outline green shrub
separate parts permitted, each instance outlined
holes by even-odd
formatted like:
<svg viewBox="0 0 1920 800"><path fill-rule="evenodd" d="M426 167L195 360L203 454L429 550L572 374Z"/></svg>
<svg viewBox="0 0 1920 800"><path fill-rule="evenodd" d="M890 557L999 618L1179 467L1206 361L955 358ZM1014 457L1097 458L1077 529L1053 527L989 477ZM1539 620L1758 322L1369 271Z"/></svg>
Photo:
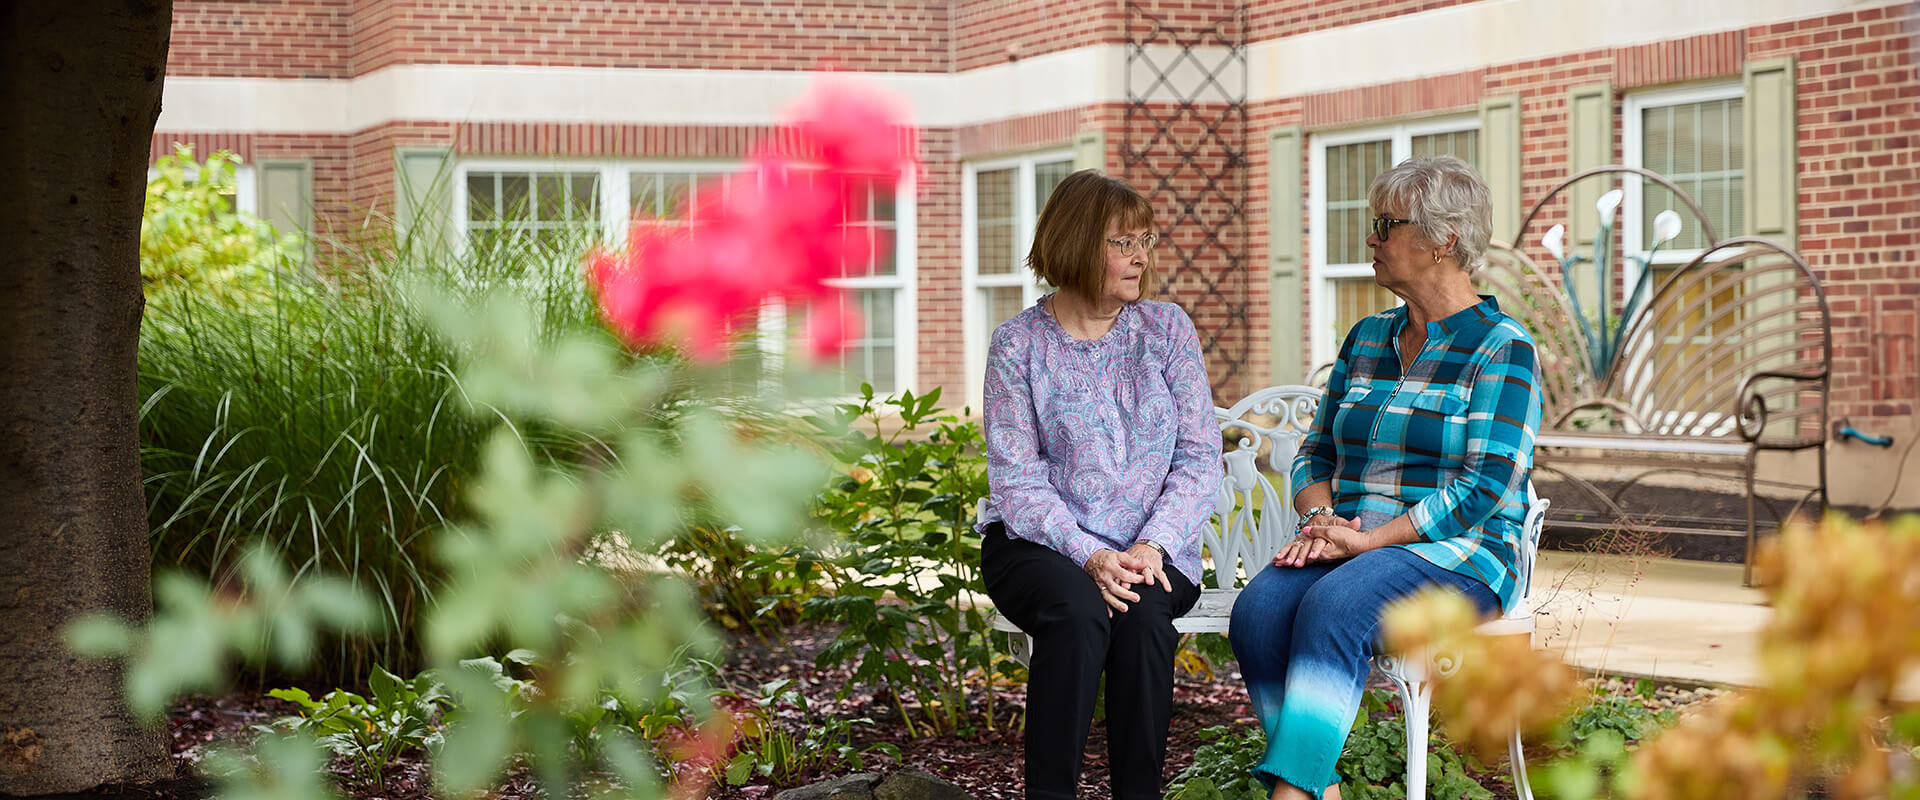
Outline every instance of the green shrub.
<svg viewBox="0 0 1920 800"><path fill-rule="evenodd" d="M254 544L267 544L304 575L324 571L345 575L377 596L386 633L376 638L333 641L319 658L322 680L345 686L379 664L408 675L420 665L415 631L440 582L426 548L429 533L461 515L484 442L505 411L497 407L472 414L474 390L459 374L467 353L433 328L404 291L411 283L436 282L461 308L476 309L480 292L501 287L520 296L541 340L570 336L612 347L580 279L577 253L585 242L546 249L528 241L526 247L492 249L454 256L402 244L323 271L281 271L263 296L229 304L190 291L148 309L139 346L141 450L155 563L176 565L221 584L231 581L236 557ZM509 427L542 461L602 459L607 448L539 420ZM669 394L643 419L665 425L678 394ZM518 377L481 370L472 378L512 384ZM508 404L532 388L499 392Z"/></svg>
<svg viewBox="0 0 1920 800"><path fill-rule="evenodd" d="M349 761L354 781L386 791L385 773L396 758L408 751L438 745L440 736L433 726L440 708L447 700L437 682L426 674L406 681L377 666L368 677L369 697L337 689L316 700L303 688L278 689L267 693L272 697L293 703L301 709L297 715L276 720L275 726L304 733L317 739L337 757Z"/></svg>
<svg viewBox="0 0 1920 800"><path fill-rule="evenodd" d="M997 654L990 646L984 614L969 601L968 593L985 596L979 573L980 536L971 529L976 503L988 493L984 459L979 453L980 426L942 413L937 407L940 391L875 400L870 386L863 386L861 401L841 407L838 417L815 422L836 441L835 456L850 469L818 496L815 517L844 538L844 543L821 559L835 592L808 598L803 606L810 618L845 623L838 636L816 659L823 666L854 662L854 682L885 686L910 733L971 734L976 723L969 705L969 678L991 675ZM987 692L986 725L993 725L993 692ZM917 713L908 709L909 698L918 705Z"/></svg>
<svg viewBox="0 0 1920 800"><path fill-rule="evenodd" d="M211 154L204 163L196 161L191 147L175 144L175 154L159 158L147 183L140 241L143 288L149 307L163 308L189 297L228 306L263 301L268 295L276 272L288 261L300 258L303 245L297 233L280 234L264 221L235 208L237 156L224 150Z"/></svg>

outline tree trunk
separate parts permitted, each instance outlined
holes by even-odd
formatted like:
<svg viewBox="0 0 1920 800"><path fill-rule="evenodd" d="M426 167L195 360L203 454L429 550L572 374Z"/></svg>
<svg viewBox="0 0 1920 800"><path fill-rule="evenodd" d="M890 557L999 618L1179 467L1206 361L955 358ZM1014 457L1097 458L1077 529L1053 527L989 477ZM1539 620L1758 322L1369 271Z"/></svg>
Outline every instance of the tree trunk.
<svg viewBox="0 0 1920 800"><path fill-rule="evenodd" d="M150 559L137 444L136 357L143 301L137 254L149 144L159 111L172 0L11 0L0 4L0 151L10 162L0 173L0 792L25 795L80 791L106 783L171 777L162 732L133 722L122 698L118 667L72 656L63 645L62 628L80 616L103 608L137 622L150 614Z"/></svg>

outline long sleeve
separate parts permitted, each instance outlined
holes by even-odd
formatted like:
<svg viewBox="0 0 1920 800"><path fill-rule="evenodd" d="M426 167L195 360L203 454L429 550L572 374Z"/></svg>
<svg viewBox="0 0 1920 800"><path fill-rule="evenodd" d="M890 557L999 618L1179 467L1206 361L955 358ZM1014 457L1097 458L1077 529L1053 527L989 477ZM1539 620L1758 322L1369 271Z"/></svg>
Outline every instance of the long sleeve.
<svg viewBox="0 0 1920 800"><path fill-rule="evenodd" d="M1509 339L1494 346L1489 360L1481 367L1470 388L1466 429L1466 455L1459 475L1409 509L1408 514L1423 541L1441 541L1478 528L1497 511L1504 500L1527 480L1535 438L1540 425L1541 405L1536 399L1535 350L1530 340Z"/></svg>
<svg viewBox="0 0 1920 800"><path fill-rule="evenodd" d="M1024 356L1031 343L1012 326L1004 326L995 332L989 349L983 395L983 421L991 499L1011 534L1046 546L1069 557L1075 564L1083 566L1090 555L1104 546L1095 536L1080 528L1075 517L1050 480L1048 462L1042 451L1040 427Z"/></svg>
<svg viewBox="0 0 1920 800"><path fill-rule="evenodd" d="M1179 327L1165 374L1171 389L1177 417L1171 467L1139 538L1154 541L1172 554L1195 543L1197 530L1214 511L1215 496L1224 477L1221 433L1215 419L1214 404L1197 333L1190 319L1183 312L1173 315Z"/></svg>
<svg viewBox="0 0 1920 800"><path fill-rule="evenodd" d="M1331 480L1335 477L1337 464L1337 451L1334 427L1340 399L1344 396L1349 380L1349 353L1354 339L1350 332L1335 360L1327 385L1315 414L1311 427L1303 438L1291 469L1289 499L1302 488L1317 483Z"/></svg>

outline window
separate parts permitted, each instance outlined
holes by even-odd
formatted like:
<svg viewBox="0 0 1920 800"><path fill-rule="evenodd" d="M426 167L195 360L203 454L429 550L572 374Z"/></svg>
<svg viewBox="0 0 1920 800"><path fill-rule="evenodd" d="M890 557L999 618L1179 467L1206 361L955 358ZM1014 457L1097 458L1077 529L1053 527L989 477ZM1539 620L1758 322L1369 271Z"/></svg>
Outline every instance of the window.
<svg viewBox="0 0 1920 800"><path fill-rule="evenodd" d="M1739 83L1709 87L1695 87L1629 95L1625 101L1625 156L1629 165L1639 166L1665 176L1691 195L1721 238L1733 236L1746 230L1743 97ZM1706 238L1694 216L1666 188L1634 177L1627 182L1623 226L1624 245L1629 252L1644 252L1655 215L1671 207L1681 214L1685 225L1679 237L1656 255L1656 263L1677 264L1692 259L1706 246Z"/></svg>
<svg viewBox="0 0 1920 800"><path fill-rule="evenodd" d="M1310 345L1315 363L1331 362L1348 330L1364 317L1398 304L1398 297L1373 283L1372 257L1365 241L1374 210L1369 207L1367 193L1374 178L1391 166L1414 156L1454 155L1478 167L1478 118L1465 117L1314 136L1310 166L1311 239L1315 278L1309 289L1313 299Z"/></svg>
<svg viewBox="0 0 1920 800"><path fill-rule="evenodd" d="M509 237L526 237L555 247L582 247L592 238L624 243L630 221L672 226L686 224L689 211L704 199L700 193L725 189L718 179L738 169L738 165L717 163L569 163L497 161L472 161L459 164L455 181L455 213L468 247L489 246ZM913 386L913 340L898 333L914 330L912 291L914 235L911 185L904 183L895 190L868 188L850 210L849 234L890 241L876 259L872 273L855 275L848 264L831 283L849 290L844 301L853 304L863 315L863 338L851 342L841 365L847 370L833 389L851 395L863 381L871 383L877 393L893 393ZM798 330L800 311L773 307L762 312L760 344L775 355L781 351L787 330Z"/></svg>
<svg viewBox="0 0 1920 800"><path fill-rule="evenodd" d="M1690 195L1721 239L1746 231L1744 98L1742 85L1736 83L1699 87L1689 87L1629 95L1624 102L1624 151L1628 163L1662 174ZM1700 254L1708 242L1698 220L1667 188L1631 175L1625 184L1621 244L1628 253L1642 253L1649 248L1654 217L1671 207L1683 220L1682 233L1653 256L1647 298L1677 269ZM1700 331L1688 341L1669 340L1666 344L1681 347L1668 355L1701 365L1705 379L1716 380L1716 365L1703 363L1701 357L1714 339L1739 327L1746 319L1737 298L1744 281L1735 280L1692 289L1678 299L1682 330ZM1627 291L1639 280L1636 274L1627 276Z"/></svg>
<svg viewBox="0 0 1920 800"><path fill-rule="evenodd" d="M1052 152L1021 157L966 164L963 173L963 278L968 404L976 410L980 405L987 347L994 329L1029 306L1051 288L1032 275L1025 262L1039 213L1055 187L1075 170L1071 152Z"/></svg>
<svg viewBox="0 0 1920 800"><path fill-rule="evenodd" d="M258 196L258 179L253 164L240 164L233 167L233 184L229 191L222 191L228 210L259 216L260 212ZM189 181L197 181L199 176L198 165L189 165L185 170L185 178ZM159 175L157 168L150 165L145 178L150 181Z"/></svg>
<svg viewBox="0 0 1920 800"><path fill-rule="evenodd" d="M553 249L581 242L584 238L598 235L601 223L600 175L597 171L569 170L544 171L522 170L472 170L465 175L466 227L470 246L492 248L506 243L532 241Z"/></svg>

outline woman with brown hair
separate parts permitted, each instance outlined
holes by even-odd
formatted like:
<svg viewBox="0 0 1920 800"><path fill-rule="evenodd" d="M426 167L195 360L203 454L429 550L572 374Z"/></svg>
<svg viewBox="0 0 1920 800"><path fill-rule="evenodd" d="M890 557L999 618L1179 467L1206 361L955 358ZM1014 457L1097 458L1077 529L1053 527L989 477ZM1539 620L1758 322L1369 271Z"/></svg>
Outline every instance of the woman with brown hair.
<svg viewBox="0 0 1920 800"><path fill-rule="evenodd" d="M1207 524L1223 471L1212 397L1194 324L1177 305L1153 301L1153 211L1145 197L1118 180L1085 169L1056 186L1039 219L1027 265L1058 290L995 329L988 354L983 408L990 494L976 526L983 536L982 575L995 606L1035 640L1029 666L1025 777L1028 798L1074 798L1101 675L1107 678L1106 713L1113 797L1158 800L1170 718L1173 658L1178 637L1171 624L1199 599L1201 525Z"/></svg>

